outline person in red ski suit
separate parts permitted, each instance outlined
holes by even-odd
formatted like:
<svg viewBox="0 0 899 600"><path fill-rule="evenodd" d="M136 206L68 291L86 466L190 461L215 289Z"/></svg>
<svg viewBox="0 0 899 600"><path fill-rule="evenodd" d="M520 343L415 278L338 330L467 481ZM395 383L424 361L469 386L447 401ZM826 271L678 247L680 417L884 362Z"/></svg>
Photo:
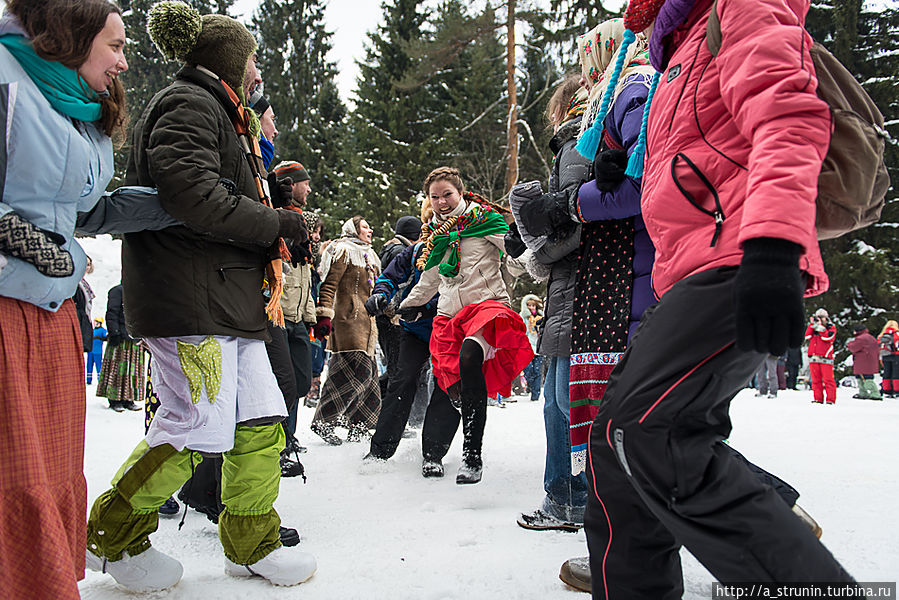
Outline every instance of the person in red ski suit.
<svg viewBox="0 0 899 600"><path fill-rule="evenodd" d="M833 372L834 344L836 328L830 321L826 310L820 308L814 314L806 330L805 339L808 343L808 349L810 376L813 394L813 403L821 404L825 402L825 391L826 393L826 404L833 405L836 401L836 385Z"/></svg>

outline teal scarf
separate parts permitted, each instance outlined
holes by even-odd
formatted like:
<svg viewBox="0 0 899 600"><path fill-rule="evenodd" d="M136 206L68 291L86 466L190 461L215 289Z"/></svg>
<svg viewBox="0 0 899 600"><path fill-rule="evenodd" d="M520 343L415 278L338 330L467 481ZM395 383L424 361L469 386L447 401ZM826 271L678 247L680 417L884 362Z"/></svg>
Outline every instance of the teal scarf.
<svg viewBox="0 0 899 600"><path fill-rule="evenodd" d="M90 122L98 121L101 117L101 106L98 94L90 89L78 73L60 63L46 60L39 57L34 50L30 40L21 35L7 34L0 37L0 43L7 48L37 86L53 108L67 116L81 121Z"/></svg>

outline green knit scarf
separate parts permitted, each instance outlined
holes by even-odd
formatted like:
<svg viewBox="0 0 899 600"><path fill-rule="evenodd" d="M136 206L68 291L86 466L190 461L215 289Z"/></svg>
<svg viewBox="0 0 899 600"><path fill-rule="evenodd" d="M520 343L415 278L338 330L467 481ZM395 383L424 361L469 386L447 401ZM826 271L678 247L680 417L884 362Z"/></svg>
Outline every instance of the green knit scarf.
<svg viewBox="0 0 899 600"><path fill-rule="evenodd" d="M494 234L503 234L508 231L508 226L501 215L497 212L489 208L479 206L473 210L459 217L452 230L444 234L434 234L429 240L430 251L423 270L427 270L437 265L440 274L446 277L454 277L459 274L459 268L460 256L459 251L461 238L472 237L483 237ZM450 251L443 262L442 260L448 248Z"/></svg>

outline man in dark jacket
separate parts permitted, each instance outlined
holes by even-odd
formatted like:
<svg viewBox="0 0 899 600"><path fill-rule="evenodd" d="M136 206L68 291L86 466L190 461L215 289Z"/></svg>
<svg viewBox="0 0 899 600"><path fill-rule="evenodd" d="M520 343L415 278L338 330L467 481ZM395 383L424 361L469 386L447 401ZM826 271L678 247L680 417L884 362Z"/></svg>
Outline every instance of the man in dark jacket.
<svg viewBox="0 0 899 600"><path fill-rule="evenodd" d="M126 234L123 245L123 281L128 332L144 339L153 356L153 385L161 404L146 436L113 480L113 487L95 501L88 523L88 566L108 573L131 590L148 591L174 586L183 572L180 562L152 548L148 536L157 528L157 508L179 488L203 454L223 454L222 499L225 508L218 521L227 574L243 577L262 576L279 585L293 585L309 579L316 567L313 555L280 547L278 515L272 507L278 494L279 454L286 440L280 422L287 413L265 350L267 312L260 293L268 264L272 275L280 270L272 258L280 255L281 238L302 242L306 231L299 213L272 209L262 191L257 121L244 105L249 88L260 81L255 65L256 40L243 25L224 15L201 15L182 2L162 2L151 8L147 31L166 56L185 62L175 81L153 98L134 127L126 183L157 188L162 208L184 224L161 230ZM280 317L275 297L269 307L274 318Z"/></svg>
<svg viewBox="0 0 899 600"><path fill-rule="evenodd" d="M857 324L854 328L854 338L848 342L847 346L853 357L853 373L858 378L859 388L859 393L854 395L854 398L874 400L883 400L880 391L874 380L874 375L878 373L880 366L878 341L872 336L863 324Z"/></svg>
<svg viewBox="0 0 899 600"><path fill-rule="evenodd" d="M376 317L376 323L378 331L378 341L385 362L386 372L380 379L381 395L383 399L387 393L388 382L399 375L397 371L399 364L399 348L401 329L395 318L394 311L399 302L400 298L388 308L385 313L379 313ZM395 237L386 242L379 254L381 261L381 273L385 271L394 259L405 249L411 246L420 236L422 224L421 220L414 216L402 216L395 223Z"/></svg>

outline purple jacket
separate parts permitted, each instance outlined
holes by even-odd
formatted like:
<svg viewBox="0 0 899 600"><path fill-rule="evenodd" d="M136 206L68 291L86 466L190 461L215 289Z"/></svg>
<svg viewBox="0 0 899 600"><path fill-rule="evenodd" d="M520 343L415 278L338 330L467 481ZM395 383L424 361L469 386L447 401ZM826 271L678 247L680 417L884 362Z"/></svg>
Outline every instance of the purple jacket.
<svg viewBox="0 0 899 600"><path fill-rule="evenodd" d="M869 375L878 374L880 365L879 352L879 344L871 334L865 329L857 334L847 345L853 356L853 374L860 375Z"/></svg>
<svg viewBox="0 0 899 600"><path fill-rule="evenodd" d="M657 301L651 287L650 279L654 257L654 247L645 227L641 214L640 181L627 177L613 192L604 192L598 189L594 179L580 186L578 194L578 210L582 219L586 222L613 219L621 219L633 217L635 229L633 271L633 284L629 333L629 339L635 330L645 309ZM639 135L648 88L639 80L628 84L619 94L606 117L604 125L609 134L630 154Z"/></svg>

